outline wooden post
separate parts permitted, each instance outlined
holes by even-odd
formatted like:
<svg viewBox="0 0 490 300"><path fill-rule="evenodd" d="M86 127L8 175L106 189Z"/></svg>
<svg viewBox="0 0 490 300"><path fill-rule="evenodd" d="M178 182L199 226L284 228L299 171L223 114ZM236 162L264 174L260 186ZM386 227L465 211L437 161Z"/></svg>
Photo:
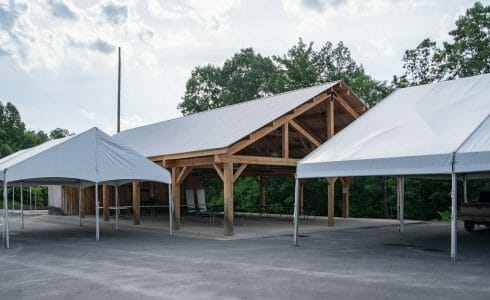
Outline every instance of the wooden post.
<svg viewBox="0 0 490 300"><path fill-rule="evenodd" d="M334 227L335 222L334 221L334 207L335 195L335 191L334 186L335 188L335 182L337 178L338 177L329 177L327 178L328 190L328 209L327 213L328 217L328 227Z"/></svg>
<svg viewBox="0 0 490 300"><path fill-rule="evenodd" d="M282 133L282 157L285 158L289 158L289 126L287 121L283 126Z"/></svg>
<svg viewBox="0 0 490 300"><path fill-rule="evenodd" d="M178 230L179 228L180 230L180 222L181 216L180 211L181 185L177 183L177 178L179 177L180 173L180 168L172 168L172 197L174 212L174 216L173 220L174 224L174 229Z"/></svg>
<svg viewBox="0 0 490 300"><path fill-rule="evenodd" d="M329 99L327 101L327 139L329 139L333 136L335 132L334 127L335 122L334 117L334 98L330 95Z"/></svg>
<svg viewBox="0 0 490 300"><path fill-rule="evenodd" d="M103 206L103 218L105 222L109 221L109 186L105 185L102 186L103 190L102 196Z"/></svg>
<svg viewBox="0 0 490 300"><path fill-rule="evenodd" d="M305 182L304 180L300 180L299 185L299 193L300 215L304 215L304 186Z"/></svg>
<svg viewBox="0 0 490 300"><path fill-rule="evenodd" d="M352 178L348 177L339 178L343 188L342 198L343 200L343 206L342 215L344 218L348 218L350 209L349 206L349 201L350 193L349 188L351 181L352 183Z"/></svg>
<svg viewBox="0 0 490 300"><path fill-rule="evenodd" d="M139 182L133 182L132 196L133 206L133 213L134 217L133 224L136 225L140 225L141 218L140 209L140 189L141 183Z"/></svg>
<svg viewBox="0 0 490 300"><path fill-rule="evenodd" d="M259 203L259 213L261 213L265 212L266 198L266 177L262 176L260 176L259 185L260 196Z"/></svg>
<svg viewBox="0 0 490 300"><path fill-rule="evenodd" d="M224 233L225 236L232 236L233 234L234 210L233 201L233 163L228 162L224 164L223 168L224 198L224 226L225 224Z"/></svg>

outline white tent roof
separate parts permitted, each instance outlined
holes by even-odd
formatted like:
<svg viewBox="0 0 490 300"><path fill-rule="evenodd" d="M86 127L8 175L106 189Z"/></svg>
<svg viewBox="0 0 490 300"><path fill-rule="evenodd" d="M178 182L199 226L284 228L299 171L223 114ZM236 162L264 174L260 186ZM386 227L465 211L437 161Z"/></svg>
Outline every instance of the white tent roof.
<svg viewBox="0 0 490 300"><path fill-rule="evenodd" d="M121 182L138 180L170 183L171 179L168 171L149 160L123 144L113 139L96 127L76 135L56 140L52 140L32 148L19 151L0 160L0 172L6 171L6 181L10 183L21 182L39 184L66 184L80 181L84 183L104 183L111 184L116 181Z"/></svg>
<svg viewBox="0 0 490 300"><path fill-rule="evenodd" d="M455 172L471 172L484 169L489 170L489 134L490 125L488 118L490 111L490 74L477 76L401 89L399 89L299 162L297 170L299 178L348 176L448 174L452 172L453 155L459 150L456 155ZM481 162L486 161L486 166Z"/></svg>
<svg viewBox="0 0 490 300"><path fill-rule="evenodd" d="M123 131L113 137L136 150L143 155L148 157L155 156L223 148L231 145L309 100L339 83L340 81L330 83L279 94L270 97L262 98L190 115L140 127ZM355 106L365 106L362 102L357 99L358 103L351 103Z"/></svg>

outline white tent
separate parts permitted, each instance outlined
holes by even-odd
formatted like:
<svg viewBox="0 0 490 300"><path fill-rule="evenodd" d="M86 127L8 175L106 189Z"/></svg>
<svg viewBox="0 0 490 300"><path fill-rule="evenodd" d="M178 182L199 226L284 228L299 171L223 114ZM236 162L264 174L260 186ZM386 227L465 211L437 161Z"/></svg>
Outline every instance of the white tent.
<svg viewBox="0 0 490 300"><path fill-rule="evenodd" d="M452 244L451 255L454 259L456 255L456 173L471 173L475 176L490 172L490 74L400 89L396 91L335 136L299 162L297 169L297 178L360 176L442 176L452 176L453 185L452 194Z"/></svg>
<svg viewBox="0 0 490 300"><path fill-rule="evenodd" d="M96 217L96 240L99 240L98 199L98 184L118 185L124 183L134 181L153 181L171 184L171 177L168 171L152 162L123 144L113 139L96 127L79 134L56 140L52 140L35 147L19 151L0 160L0 170L3 174L5 224L4 229L6 246L9 246L8 228L7 185L71 184L79 186L95 185Z"/></svg>

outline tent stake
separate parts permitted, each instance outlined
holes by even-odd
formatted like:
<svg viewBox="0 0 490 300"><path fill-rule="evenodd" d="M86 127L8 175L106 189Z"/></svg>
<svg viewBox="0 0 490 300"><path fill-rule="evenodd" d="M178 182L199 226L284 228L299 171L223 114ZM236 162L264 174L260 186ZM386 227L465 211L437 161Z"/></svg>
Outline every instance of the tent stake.
<svg viewBox="0 0 490 300"><path fill-rule="evenodd" d="M454 261L456 260L457 248L457 235L456 231L457 205L457 177L455 173L452 173L452 179L451 200L451 260Z"/></svg>
<svg viewBox="0 0 490 300"><path fill-rule="evenodd" d="M299 214L299 180L297 177L295 180L295 193L294 212L294 224L293 241L293 245L297 247L298 245L298 234L299 228L298 230Z"/></svg>

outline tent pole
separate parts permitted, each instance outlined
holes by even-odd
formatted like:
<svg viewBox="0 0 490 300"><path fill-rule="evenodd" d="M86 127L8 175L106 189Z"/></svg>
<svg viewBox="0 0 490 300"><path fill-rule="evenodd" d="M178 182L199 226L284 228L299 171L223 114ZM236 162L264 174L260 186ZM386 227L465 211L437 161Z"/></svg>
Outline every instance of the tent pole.
<svg viewBox="0 0 490 300"><path fill-rule="evenodd" d="M397 194L399 206L399 232L403 233L404 231L404 177L398 176L397 179Z"/></svg>
<svg viewBox="0 0 490 300"><path fill-rule="evenodd" d="M98 191L98 182L96 182L95 185L95 209L96 227L96 241L99 241L99 208Z"/></svg>
<svg viewBox="0 0 490 300"><path fill-rule="evenodd" d="M294 211L294 224L293 241L293 245L297 247L298 245L298 229L299 209L299 180L297 177L295 180L295 192Z"/></svg>
<svg viewBox="0 0 490 300"><path fill-rule="evenodd" d="M20 202L21 216L21 229L24 229L24 219L23 202L23 196L24 192L23 188L23 184L21 181L20 186L20 191L21 195L20 198L21 204Z"/></svg>
<svg viewBox="0 0 490 300"><path fill-rule="evenodd" d="M81 207L82 201L82 191L81 182L79 182L78 191L79 213L79 223L81 227L82 225L82 205Z"/></svg>
<svg viewBox="0 0 490 300"><path fill-rule="evenodd" d="M31 215L32 213L32 188L33 187L29 186L29 211Z"/></svg>
<svg viewBox="0 0 490 300"><path fill-rule="evenodd" d="M9 237L9 230L8 209L8 194L6 176L7 170L4 170L3 175L3 194L4 214L4 248L10 248Z"/></svg>
<svg viewBox="0 0 490 300"><path fill-rule="evenodd" d="M172 190L172 186L170 182L168 185L168 199L169 205L169 235L172 236L173 236L173 229L174 231L173 224L173 209Z"/></svg>
<svg viewBox="0 0 490 300"><path fill-rule="evenodd" d="M466 176L467 175L463 176L463 189L464 199L464 203L468 203L467 194L467 180Z"/></svg>
<svg viewBox="0 0 490 300"><path fill-rule="evenodd" d="M457 207L457 177L455 173L452 173L452 179L451 200L451 260L454 261L456 260L457 248L457 235L456 231Z"/></svg>
<svg viewBox="0 0 490 300"><path fill-rule="evenodd" d="M15 187L16 186L12 185L12 213L14 213L14 209L15 207L14 203Z"/></svg>
<svg viewBox="0 0 490 300"><path fill-rule="evenodd" d="M116 180L115 193L115 199L116 213L115 217L116 227L116 231L119 230L118 218L119 216L119 195L118 190L119 186L117 181Z"/></svg>

